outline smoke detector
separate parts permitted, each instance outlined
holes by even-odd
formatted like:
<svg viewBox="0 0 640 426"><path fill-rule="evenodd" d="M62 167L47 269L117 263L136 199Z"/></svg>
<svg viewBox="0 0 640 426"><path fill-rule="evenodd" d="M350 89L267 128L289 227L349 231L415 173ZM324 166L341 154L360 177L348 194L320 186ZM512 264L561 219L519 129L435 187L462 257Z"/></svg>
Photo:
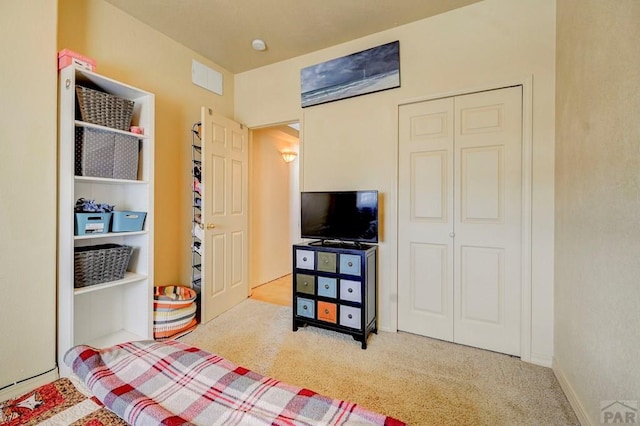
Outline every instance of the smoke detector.
<svg viewBox="0 0 640 426"><path fill-rule="evenodd" d="M266 45L264 41L260 39L254 39L252 42L252 48L257 51L262 51L266 50Z"/></svg>

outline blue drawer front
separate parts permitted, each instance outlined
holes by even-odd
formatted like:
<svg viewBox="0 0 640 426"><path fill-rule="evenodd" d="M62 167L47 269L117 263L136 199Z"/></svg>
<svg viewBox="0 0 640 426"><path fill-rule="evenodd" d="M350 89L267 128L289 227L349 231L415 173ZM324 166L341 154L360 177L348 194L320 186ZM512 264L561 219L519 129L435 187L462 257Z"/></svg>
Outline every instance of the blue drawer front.
<svg viewBox="0 0 640 426"><path fill-rule="evenodd" d="M340 254L340 274L346 274L360 276L361 274L360 256L347 254Z"/></svg>
<svg viewBox="0 0 640 426"><path fill-rule="evenodd" d="M307 317L313 319L315 318L315 302L310 299L303 298L297 297L297 316Z"/></svg>
<svg viewBox="0 0 640 426"><path fill-rule="evenodd" d="M317 294L320 296L335 298L337 297L337 279L335 278L322 277L318 277L318 285Z"/></svg>

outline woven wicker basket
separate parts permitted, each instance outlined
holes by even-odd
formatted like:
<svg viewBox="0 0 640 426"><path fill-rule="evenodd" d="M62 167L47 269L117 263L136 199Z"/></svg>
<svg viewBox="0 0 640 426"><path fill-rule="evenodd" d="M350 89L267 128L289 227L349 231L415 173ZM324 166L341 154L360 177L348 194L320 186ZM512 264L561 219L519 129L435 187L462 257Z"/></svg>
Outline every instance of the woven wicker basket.
<svg viewBox="0 0 640 426"><path fill-rule="evenodd" d="M134 102L129 100L106 93L81 86L76 86L76 90L81 117L82 121L87 122L121 130L129 131L133 113Z"/></svg>
<svg viewBox="0 0 640 426"><path fill-rule="evenodd" d="M118 280L123 278L133 251L133 247L115 244L104 244L95 246L77 247L74 250L74 288L80 288L106 282Z"/></svg>

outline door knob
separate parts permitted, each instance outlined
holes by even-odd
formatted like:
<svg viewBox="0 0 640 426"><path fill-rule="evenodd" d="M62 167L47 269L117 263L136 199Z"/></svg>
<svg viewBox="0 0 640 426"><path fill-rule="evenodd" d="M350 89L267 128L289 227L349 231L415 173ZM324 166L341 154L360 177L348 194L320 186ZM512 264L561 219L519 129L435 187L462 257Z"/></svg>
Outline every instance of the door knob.
<svg viewBox="0 0 640 426"><path fill-rule="evenodd" d="M450 232L449 235L452 239L453 238L455 237L455 233L454 232Z"/></svg>
<svg viewBox="0 0 640 426"><path fill-rule="evenodd" d="M215 227L215 225L210 223L209 222L206 226L206 229L209 230L214 229Z"/></svg>

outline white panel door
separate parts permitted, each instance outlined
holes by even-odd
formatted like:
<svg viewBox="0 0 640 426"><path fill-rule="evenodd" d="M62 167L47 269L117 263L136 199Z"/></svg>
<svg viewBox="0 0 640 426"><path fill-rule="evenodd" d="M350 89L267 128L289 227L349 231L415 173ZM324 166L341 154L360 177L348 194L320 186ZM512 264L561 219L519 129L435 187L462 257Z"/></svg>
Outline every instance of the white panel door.
<svg viewBox="0 0 640 426"><path fill-rule="evenodd" d="M522 143L522 114L521 87L514 87L455 97L456 130L455 137L455 185L456 203L454 244L455 248L456 270L454 277L454 301L455 305L454 340L459 343L520 356L521 266L522 188L521 149Z"/></svg>
<svg viewBox="0 0 640 426"><path fill-rule="evenodd" d="M248 131L244 126L225 117L213 113L211 109L203 107L201 113L203 147L202 148L203 174L203 211L204 243L202 249L203 256L202 317L202 322L207 322L239 303L248 297L247 237L248 221L247 207L248 199Z"/></svg>
<svg viewBox="0 0 640 426"><path fill-rule="evenodd" d="M520 354L521 212L521 88L515 87L401 106L399 117L399 240L398 322L399 329L427 336L516 355Z"/></svg>
<svg viewBox="0 0 640 426"><path fill-rule="evenodd" d="M402 106L399 118L399 216L401 220L399 228L399 275L398 280L399 328L414 333L451 341L453 337L453 240L449 235L454 226L453 185L453 170L454 104L452 98Z"/></svg>

